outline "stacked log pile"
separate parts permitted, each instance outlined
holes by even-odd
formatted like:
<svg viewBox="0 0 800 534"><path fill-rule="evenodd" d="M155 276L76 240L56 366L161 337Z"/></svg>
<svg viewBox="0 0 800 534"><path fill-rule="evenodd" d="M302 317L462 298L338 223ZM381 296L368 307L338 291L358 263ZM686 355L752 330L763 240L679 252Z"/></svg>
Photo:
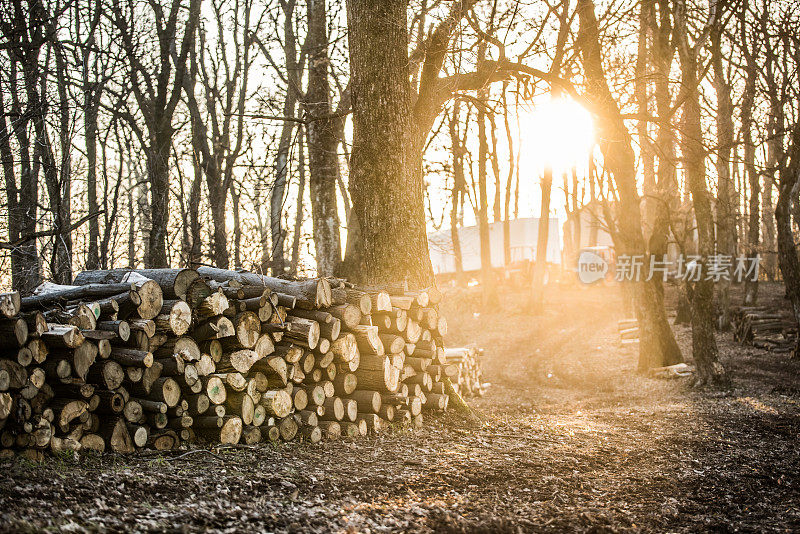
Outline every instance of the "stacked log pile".
<svg viewBox="0 0 800 534"><path fill-rule="evenodd" d="M445 353L448 363L457 366L457 370L453 384L463 397L468 397L483 396L490 385L483 381L482 369L480 361L483 355L483 349L479 348L474 345L471 345L463 348L449 348L445 349Z"/></svg>
<svg viewBox="0 0 800 534"><path fill-rule="evenodd" d="M618 330L620 337L621 344L625 345L628 344L635 344L639 343L639 327L637 319L633 318L634 319L623 319L618 321Z"/></svg>
<svg viewBox="0 0 800 534"><path fill-rule="evenodd" d="M749 345L766 350L780 353L791 352L795 347L798 333L796 323L790 311L773 307L759 306L743 306L734 310L732 316L732 322L735 340L743 344Z"/></svg>
<svg viewBox="0 0 800 534"><path fill-rule="evenodd" d="M172 449L196 440L229 443L302 439L310 442L377 432L391 424L422 424L422 410L447 410L449 396L483 394L476 349L445 350L442 345L447 326L437 307L442 295L436 288L412 292L402 288L357 288L342 279L285 280L244 272L202 267L195 269L122 269L81 272L70 286L42 285L33 296L20 299L17 293L0 294L0 449L5 456L18 452L36 458L46 449L131 452L141 448Z"/></svg>

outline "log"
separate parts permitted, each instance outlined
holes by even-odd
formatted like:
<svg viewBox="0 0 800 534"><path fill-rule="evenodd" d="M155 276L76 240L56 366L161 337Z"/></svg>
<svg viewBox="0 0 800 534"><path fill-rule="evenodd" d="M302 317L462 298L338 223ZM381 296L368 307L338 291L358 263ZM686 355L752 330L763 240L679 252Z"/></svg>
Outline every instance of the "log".
<svg viewBox="0 0 800 534"><path fill-rule="evenodd" d="M359 386L365 389L382 391L395 392L399 385L399 372L388 364L383 371L366 370L358 369L355 373L357 377Z"/></svg>
<svg viewBox="0 0 800 534"><path fill-rule="evenodd" d="M162 307L161 313L154 319L157 331L171 333L177 336L182 336L189 330L192 320L192 316L191 309L186 302L179 300L165 301Z"/></svg>
<svg viewBox="0 0 800 534"><path fill-rule="evenodd" d="M156 358L167 358L176 355L188 362L193 362L199 360L201 356L200 348L195 340L189 336L181 336L181 337L169 339L153 353Z"/></svg>
<svg viewBox="0 0 800 534"><path fill-rule="evenodd" d="M338 421L332 420L321 420L318 424L321 431L324 439L329 440L335 440L341 438L341 426Z"/></svg>
<svg viewBox="0 0 800 534"><path fill-rule="evenodd" d="M357 306L363 315L370 315L372 311L372 301L369 295L362 291L345 287L345 302Z"/></svg>
<svg viewBox="0 0 800 534"><path fill-rule="evenodd" d="M322 438L322 431L318 426L304 425L302 427L301 434L304 440L309 442L313 444L320 442Z"/></svg>
<svg viewBox="0 0 800 534"><path fill-rule="evenodd" d="M235 329L231 320L223 316L217 316L211 318L197 326L192 333L192 337L198 341L213 339L219 339L235 335Z"/></svg>
<svg viewBox="0 0 800 534"><path fill-rule="evenodd" d="M225 384L221 378L212 375L201 378L203 385L203 390L208 397L210 402L216 405L220 405L224 404L227 397L227 391L225 387Z"/></svg>
<svg viewBox="0 0 800 534"><path fill-rule="evenodd" d="M325 309L333 316L339 319L345 328L350 329L360 324L362 316L360 309L356 306L349 304L346 304L332 307Z"/></svg>
<svg viewBox="0 0 800 534"><path fill-rule="evenodd" d="M0 293L0 312L7 318L11 318L19 314L22 308L20 294L16 291Z"/></svg>
<svg viewBox="0 0 800 534"><path fill-rule="evenodd" d="M365 390L355 390L350 394L348 398L353 400L357 403L358 411L368 413L379 413L382 403L381 395L379 391Z"/></svg>
<svg viewBox="0 0 800 534"><path fill-rule="evenodd" d="M380 410L378 414L383 420L388 421L393 421L395 417L395 408L393 404L390 404L384 401Z"/></svg>
<svg viewBox="0 0 800 534"><path fill-rule="evenodd" d="M241 416L242 421L245 425L249 425L253 423L253 418L255 407L253 400L247 393L243 392L229 391L228 393L226 402L227 406L231 408L230 413Z"/></svg>
<svg viewBox="0 0 800 534"><path fill-rule="evenodd" d="M356 358L359 353L358 345L354 334L350 332L347 332L343 334L336 340L331 343L331 349L337 362L349 362Z"/></svg>
<svg viewBox="0 0 800 534"><path fill-rule="evenodd" d="M28 326L25 320L21 318L16 318L12 319L0 319L0 347L11 348L19 348L24 346L28 338Z"/></svg>
<svg viewBox="0 0 800 534"><path fill-rule="evenodd" d="M257 314L253 312L246 311L237 314L233 317L232 324L234 325L235 337L241 347L246 348L253 348L260 337L261 331L261 323Z"/></svg>
<svg viewBox="0 0 800 534"><path fill-rule="evenodd" d="M166 403L168 407L174 407L180 402L181 391L177 382L172 377L160 377L154 381L149 392L145 391L140 384L132 384L131 393L141 397Z"/></svg>
<svg viewBox="0 0 800 534"><path fill-rule="evenodd" d="M215 339L207 340L199 343L198 346L201 352L207 354L211 357L214 362L218 362L224 352L220 341Z"/></svg>
<svg viewBox="0 0 800 534"><path fill-rule="evenodd" d="M111 350L110 358L124 366L130 366L148 368L153 365L153 353L125 348L116 347Z"/></svg>
<svg viewBox="0 0 800 534"><path fill-rule="evenodd" d="M19 310L28 310L36 308L46 309L58 306L64 306L71 301L78 300L93 300L99 297L109 297L129 291L133 288L130 283L105 284L103 283L93 283L91 284L77 284L74 286L58 286L58 289L23 298L18 303ZM4 294L0 294L0 308L2 308L2 299Z"/></svg>
<svg viewBox="0 0 800 534"><path fill-rule="evenodd" d="M304 353L303 349L300 347L286 342L276 343L273 355L283 358L288 363L296 363L301 359Z"/></svg>
<svg viewBox="0 0 800 534"><path fill-rule="evenodd" d="M221 290L218 290L207 297L194 309L199 318L204 319L215 316L222 315L229 307L229 302L227 298Z"/></svg>
<svg viewBox="0 0 800 534"><path fill-rule="evenodd" d="M295 387L291 393L292 403L295 411L299 411L304 410L308 405L308 396L307 391L300 387Z"/></svg>
<svg viewBox="0 0 800 534"><path fill-rule="evenodd" d="M138 296L139 303L130 302L125 299L118 301L120 308L120 315L125 318L134 313L141 319L152 319L159 314L163 304L163 294L160 287L155 281L143 278L130 279L132 283L136 285L136 293Z"/></svg>
<svg viewBox="0 0 800 534"><path fill-rule="evenodd" d="M54 398L51 402L51 407L56 417L55 421L61 432L67 432L72 421L79 418L87 412L88 404L85 400L81 400L65 398Z"/></svg>
<svg viewBox="0 0 800 534"><path fill-rule="evenodd" d="M356 339L357 345L360 353L366 353L380 355L384 355L384 347L379 335L377 327L360 325L351 329Z"/></svg>
<svg viewBox="0 0 800 534"><path fill-rule="evenodd" d="M305 391L308 401L318 406L322 406L327 398L323 386L316 384L314 385L308 385L302 386L297 389L302 389Z"/></svg>
<svg viewBox="0 0 800 534"><path fill-rule="evenodd" d="M107 389L112 390L119 388L125 377L125 372L121 366L116 362L112 360L104 360L95 363L89 368L84 379L90 383L100 385Z"/></svg>
<svg viewBox="0 0 800 534"><path fill-rule="evenodd" d="M108 284L125 280L128 273L132 271L156 282L160 287L164 295L168 298L185 299L187 289L191 283L199 277L198 273L191 269L178 269L160 268L158 269L120 269L85 271L78 274L75 278L74 284L83 286L90 284Z"/></svg>
<svg viewBox="0 0 800 534"><path fill-rule="evenodd" d="M274 293L277 297L277 301L276 305L279 305L288 309L295 309L297 302L297 297L283 293Z"/></svg>
<svg viewBox="0 0 800 534"><path fill-rule="evenodd" d="M27 323L29 336L40 336L49 329L44 315L41 311L32 312L21 314L20 317Z"/></svg>
<svg viewBox="0 0 800 534"><path fill-rule="evenodd" d="M283 441L290 441L296 437L299 427L293 416L287 416L280 420L278 424L278 428L280 432L280 436Z"/></svg>
<svg viewBox="0 0 800 534"><path fill-rule="evenodd" d="M367 428L367 432L379 433L384 430L386 426L386 422L378 415L374 413L358 413L357 422L360 426L362 420Z"/></svg>
<svg viewBox="0 0 800 534"><path fill-rule="evenodd" d="M218 370L226 371L230 369L233 369L238 372L244 374L248 373L255 363L262 359L255 351L248 349L244 349L224 354L216 366Z"/></svg>
<svg viewBox="0 0 800 534"><path fill-rule="evenodd" d="M379 337L383 345L386 352L392 354L397 353L401 353L405 348L405 340L400 336L388 333L380 333Z"/></svg>
<svg viewBox="0 0 800 534"><path fill-rule="evenodd" d="M288 316L286 321L290 327L285 334L286 336L299 341L305 346L312 350L317 347L320 337L320 325L315 321L298 317Z"/></svg>
<svg viewBox="0 0 800 534"><path fill-rule="evenodd" d="M258 443L262 441L262 436L261 429L257 426L247 425L243 427L241 439L242 443L249 445L253 445Z"/></svg>
<svg viewBox="0 0 800 534"><path fill-rule="evenodd" d="M42 334L42 340L46 343L48 347L61 348L77 348L83 343L84 338L77 327L70 325L61 325L48 323L48 331Z"/></svg>
<svg viewBox="0 0 800 534"><path fill-rule="evenodd" d="M345 407L341 397L331 397L326 399L323 405L325 412L320 418L321 421L333 420L340 421L345 417Z"/></svg>
<svg viewBox="0 0 800 534"><path fill-rule="evenodd" d="M222 417L223 421L222 427L219 431L219 441L223 444L233 444L238 443L242 435L242 428L243 426L241 418L234 415L227 415Z"/></svg>
<svg viewBox="0 0 800 534"><path fill-rule="evenodd" d="M281 418L288 416L291 412L293 408L292 398L285 390L281 389L277 390L269 390L263 394L260 403L266 410L269 415Z"/></svg>
<svg viewBox="0 0 800 534"><path fill-rule="evenodd" d="M298 306L310 309L331 306L331 288L327 280L323 278L292 281L275 278L248 272L232 271L210 267L198 267L199 274L219 282L235 280L243 285L264 286L275 292L296 297Z"/></svg>
<svg viewBox="0 0 800 534"><path fill-rule="evenodd" d="M265 374L270 380L274 380L282 385L286 385L289 379L288 372L288 368L286 360L277 355L270 355L256 362L251 369Z"/></svg>

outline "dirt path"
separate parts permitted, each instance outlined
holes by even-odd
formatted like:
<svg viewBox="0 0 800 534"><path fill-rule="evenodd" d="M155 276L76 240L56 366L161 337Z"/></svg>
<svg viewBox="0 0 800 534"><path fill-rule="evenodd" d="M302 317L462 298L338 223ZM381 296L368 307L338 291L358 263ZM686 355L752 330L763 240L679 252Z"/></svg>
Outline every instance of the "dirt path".
<svg viewBox="0 0 800 534"><path fill-rule="evenodd" d="M521 313L473 315L478 308L475 296L454 295L447 306L451 346L473 340L486 348L486 376L493 384L488 396L473 403L486 422L477 428L453 415L433 418L424 430L395 432L351 443L276 446L212 453L200 452L177 458L126 459L109 456L53 459L42 465L7 464L0 475L0 529L8 531L48 528L77 529L311 531L446 531L450 532L547 531L788 531L800 529L800 392L797 385L800 365L783 356L742 349L720 335L724 363L735 372L735 390L722 396L693 392L683 382L650 380L634 374L635 352L620 347L616 338L616 298L613 290L562 290L542 318ZM520 309L521 297L511 292L503 297L507 309ZM688 354L689 331L679 329L680 342Z"/></svg>

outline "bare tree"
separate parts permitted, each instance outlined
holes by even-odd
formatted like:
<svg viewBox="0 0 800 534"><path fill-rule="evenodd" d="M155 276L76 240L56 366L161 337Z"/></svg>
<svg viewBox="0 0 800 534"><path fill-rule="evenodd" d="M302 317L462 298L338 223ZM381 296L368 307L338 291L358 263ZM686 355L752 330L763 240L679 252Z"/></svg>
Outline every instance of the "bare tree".
<svg viewBox="0 0 800 534"><path fill-rule="evenodd" d="M312 218L318 275L332 275L338 268L341 258L340 227L336 198L336 184L339 161L337 152L339 141L336 135L336 119L331 116L329 77L329 68L326 0L307 0L308 34L305 45L308 56L308 83L303 103L307 116L307 135L309 158L309 180Z"/></svg>
<svg viewBox="0 0 800 534"><path fill-rule="evenodd" d="M578 38L586 80L586 96L595 111L596 125L606 167L613 177L619 197L619 214L618 239L615 243L618 255L645 256L645 247L636 182L635 158L631 145L631 137L624 123L619 108L610 91L603 66L597 21L592 0L579 0L577 9L580 23ZM660 290L652 281L632 282L632 288L640 330L639 365L640 369L676 364L682 361L682 356L668 323Z"/></svg>
<svg viewBox="0 0 800 534"><path fill-rule="evenodd" d="M681 150L685 175L692 198L697 228L700 277L693 285L691 293L692 315L692 350L697 371L697 385L728 386L729 382L725 369L718 360L718 353L714 332L713 299L715 282L707 276L711 257L714 253L714 223L709 192L707 187L701 115L698 72L698 55L707 35L707 28L693 44L689 42L689 30L685 3L679 2L676 6L675 16L681 71L681 84L685 94L681 119ZM719 14L712 9L709 15L709 26L713 26Z"/></svg>
<svg viewBox="0 0 800 534"><path fill-rule="evenodd" d="M248 85L253 58L251 52L253 42L251 35L259 30L260 21L251 22L252 2L248 0L212 0L211 5L213 16L211 21L217 34L212 43L208 41L206 28L201 23L197 51L191 54L190 75L184 77L187 104L190 111L192 126L192 142L196 157L205 176L214 228L213 237L213 261L219 268L228 268L230 263L226 225L227 200L234 182L236 164L244 148L245 134L244 113L248 95ZM195 85L200 82L203 111L195 94Z"/></svg>
<svg viewBox="0 0 800 534"><path fill-rule="evenodd" d="M190 51L194 48L195 32L200 16L200 0L190 0L187 7L182 0L172 0L168 12L157 0L150 0L145 4L149 9L150 25L156 36L156 50L152 52L142 43L148 41L139 34L144 14L142 5L129 0L109 4L110 17L117 31L125 56L127 68L127 82L145 126L143 130L134 114L117 110L136 133L147 163L147 176L150 187L151 228L149 233L147 252L144 262L147 267L168 267L167 246L167 230L169 210L169 162L174 131L173 118L182 93Z"/></svg>

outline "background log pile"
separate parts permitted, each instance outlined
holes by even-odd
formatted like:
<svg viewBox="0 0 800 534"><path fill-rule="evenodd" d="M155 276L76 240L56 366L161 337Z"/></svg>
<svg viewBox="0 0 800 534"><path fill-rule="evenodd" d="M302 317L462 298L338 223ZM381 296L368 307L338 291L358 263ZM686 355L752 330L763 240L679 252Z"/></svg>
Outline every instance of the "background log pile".
<svg viewBox="0 0 800 534"><path fill-rule="evenodd" d="M444 350L443 339L448 325L437 309L442 296L435 288L412 292L403 287L357 288L342 279L283 280L250 273L202 267L194 269L124 269L80 272L72 286L42 285L33 296L22 298L16 293L0 294L0 454L39 457L47 450L110 450L126 453L142 448L171 449L196 440L229 443L302 439L310 442L377 432L390 425L423 424L423 410L447 410L450 394L477 395L484 393L477 348Z"/></svg>
<svg viewBox="0 0 800 534"><path fill-rule="evenodd" d="M635 317L631 319L622 319L618 321L618 330L620 337L621 344L625 345L628 344L635 344L639 343L639 328L638 321Z"/></svg>
<svg viewBox="0 0 800 534"><path fill-rule="evenodd" d="M795 347L798 334L796 324L790 311L774 307L761 306L743 307L736 308L732 315L732 322L734 330L734 339L740 343L775 352L791 352Z"/></svg>

